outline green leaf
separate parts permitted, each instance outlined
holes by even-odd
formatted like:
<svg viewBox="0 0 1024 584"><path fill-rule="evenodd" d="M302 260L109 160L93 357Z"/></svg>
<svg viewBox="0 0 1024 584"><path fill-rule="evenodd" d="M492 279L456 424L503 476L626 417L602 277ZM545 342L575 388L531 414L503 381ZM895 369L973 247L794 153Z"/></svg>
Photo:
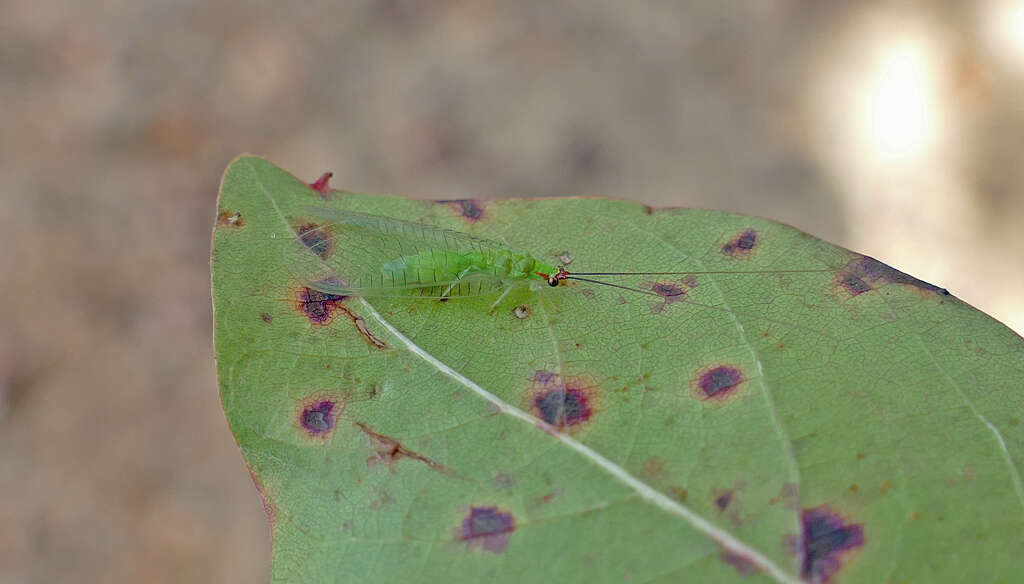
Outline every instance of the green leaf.
<svg viewBox="0 0 1024 584"><path fill-rule="evenodd" d="M223 181L212 259L218 369L224 411L266 505L274 533L272 580L291 582L917 582L1012 581L1024 574L1024 430L1024 343L1015 333L940 289L877 262L770 221L714 211L652 210L621 200L581 199L428 202L315 189L259 158L241 157L228 168ZM658 296L570 281L556 288L519 286L489 315L496 295L439 301L430 299L337 297L307 288L294 256L294 232L310 222L310 206L344 209L449 228L500 242L572 271L729 272L741 273L622 277L619 283L651 292L683 292ZM348 253L367 243L336 238L330 253Z"/></svg>

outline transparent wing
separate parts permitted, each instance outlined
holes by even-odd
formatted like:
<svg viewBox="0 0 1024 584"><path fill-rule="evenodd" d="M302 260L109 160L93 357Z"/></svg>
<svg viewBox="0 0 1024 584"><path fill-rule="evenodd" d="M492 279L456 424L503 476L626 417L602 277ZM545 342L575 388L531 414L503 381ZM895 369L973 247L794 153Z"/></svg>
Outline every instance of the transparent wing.
<svg viewBox="0 0 1024 584"><path fill-rule="evenodd" d="M428 286L364 286L352 287L339 284L337 280L331 279L312 281L304 283L310 288L329 294L344 296L353 295L365 297L450 298L464 298L488 295L503 289L506 284L498 278L485 275L469 275L455 282L450 281Z"/></svg>
<svg viewBox="0 0 1024 584"><path fill-rule="evenodd" d="M502 280L491 272L472 273L458 279L446 266L452 255L478 251L485 264L493 251L508 249L499 243L448 229L363 213L320 207L304 208L308 215L294 223L285 243L285 263L293 275L310 287L329 294L375 297L466 297L490 294L502 287ZM404 272L406 258L419 257L421 261L414 278L394 276Z"/></svg>
<svg viewBox="0 0 1024 584"><path fill-rule="evenodd" d="M331 224L347 226L356 229L361 229L400 238L430 247L444 247L451 250L462 251L469 251L485 249L508 249L505 245L491 240L480 238L454 230L413 222L359 212L321 207L306 207L305 209L312 216Z"/></svg>

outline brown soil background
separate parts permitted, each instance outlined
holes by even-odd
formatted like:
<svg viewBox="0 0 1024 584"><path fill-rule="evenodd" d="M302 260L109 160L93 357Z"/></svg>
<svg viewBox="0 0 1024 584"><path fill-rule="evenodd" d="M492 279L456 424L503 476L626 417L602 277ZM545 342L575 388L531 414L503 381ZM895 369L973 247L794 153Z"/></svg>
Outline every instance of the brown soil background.
<svg viewBox="0 0 1024 584"><path fill-rule="evenodd" d="M428 2L56 2L9 0L0 5L0 283L0 582L258 582L266 580L271 544L262 508L220 410L212 351L208 256L218 183L224 167L239 152L259 153L308 180L333 169L335 185L354 190L433 198L595 194L666 205L720 208L771 217L878 258L939 285L1022 331L1024 180L1024 26L998 10L1019 5L1019 0L933 3L772 1L671 3L610 1ZM903 103L888 118L885 103Z"/></svg>

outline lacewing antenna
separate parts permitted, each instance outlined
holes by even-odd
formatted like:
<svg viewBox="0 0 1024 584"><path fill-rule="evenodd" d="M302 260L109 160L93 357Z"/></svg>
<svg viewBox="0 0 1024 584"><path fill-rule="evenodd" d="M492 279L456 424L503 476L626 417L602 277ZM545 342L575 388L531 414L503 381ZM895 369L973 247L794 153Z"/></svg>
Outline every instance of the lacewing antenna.
<svg viewBox="0 0 1024 584"><path fill-rule="evenodd" d="M568 278L575 276L619 276L642 275L690 275L713 274L761 274L770 273L774 274L779 273L820 273L834 271L829 269L806 269L804 270L768 270L728 271L724 270L718 271L696 271L674 272L607 272L595 273L573 272L565 272L565 276Z"/></svg>
<svg viewBox="0 0 1024 584"><path fill-rule="evenodd" d="M563 267L559 265L557 273L549 274L537 273L546 279L551 286L557 286L561 280L574 280L626 290L660 298L673 298L686 295L686 291L681 289L675 293L660 293L579 276L615 276L638 275L682 275L705 274L762 274L766 271L723 271L683 272L634 272L570 273ZM767 321L809 331L815 334L834 340L832 336L809 327L779 321L759 315L732 310L724 307L707 304L695 301L687 296L686 303L736 315L743 315L761 318ZM833 271L826 269L818 270L778 270L771 273L820 273Z"/></svg>
<svg viewBox="0 0 1024 584"><path fill-rule="evenodd" d="M650 291L602 281L578 277L574 275L567 275L564 279L568 279L575 280L622 289L644 294L662 298L666 297L677 296L685 294L685 292L680 289L679 293L671 294L660 294Z"/></svg>

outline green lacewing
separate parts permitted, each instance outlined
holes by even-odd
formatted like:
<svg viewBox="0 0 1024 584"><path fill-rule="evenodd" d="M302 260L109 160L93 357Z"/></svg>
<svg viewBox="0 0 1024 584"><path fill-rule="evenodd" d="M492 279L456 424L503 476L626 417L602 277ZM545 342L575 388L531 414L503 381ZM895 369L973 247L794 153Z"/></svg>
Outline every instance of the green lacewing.
<svg viewBox="0 0 1024 584"><path fill-rule="evenodd" d="M301 245L290 245L286 264L307 286L326 294L342 296L409 298L445 300L495 295L491 313L512 290L525 285L537 290L545 286L556 288L573 281L614 288L668 300L685 300L690 304L734 314L745 314L724 307L700 303L689 297L684 286L652 284L649 290L607 280L631 276L669 276L692 277L703 274L819 273L832 271L825 269L757 271L615 272L571 272L565 266L546 263L528 252L514 249L505 244L449 229L354 211L308 206L305 211L318 221L297 226L294 231L295 240Z"/></svg>

